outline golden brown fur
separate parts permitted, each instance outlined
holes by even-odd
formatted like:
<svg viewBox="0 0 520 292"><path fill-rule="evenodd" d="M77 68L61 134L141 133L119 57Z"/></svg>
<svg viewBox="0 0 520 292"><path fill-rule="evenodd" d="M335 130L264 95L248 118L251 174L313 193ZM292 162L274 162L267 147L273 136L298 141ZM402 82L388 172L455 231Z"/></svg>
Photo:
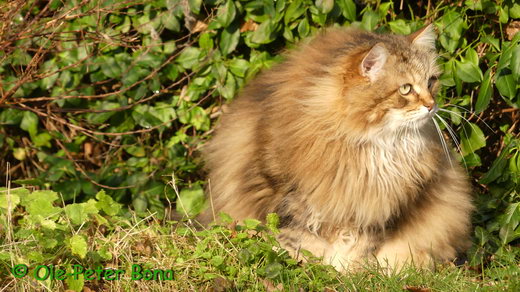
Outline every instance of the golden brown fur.
<svg viewBox="0 0 520 292"><path fill-rule="evenodd" d="M415 264L428 265L434 260L444 261L453 259L457 253L467 247L472 206L469 186L463 170L443 152L442 143L431 118L439 71L435 63L434 34L430 26L410 36L380 35L352 29L335 29L326 31L298 50L290 53L284 62L264 72L248 85L223 117L214 137L204 150L211 186L209 192L212 205L200 218L204 223L213 220L215 212L226 212L236 219L255 218L263 220L268 213L277 212L281 219L280 244L294 254L301 248L309 250L340 270L374 256L383 264L398 266L413 260ZM404 95L407 87L402 84L412 84L411 93Z"/></svg>

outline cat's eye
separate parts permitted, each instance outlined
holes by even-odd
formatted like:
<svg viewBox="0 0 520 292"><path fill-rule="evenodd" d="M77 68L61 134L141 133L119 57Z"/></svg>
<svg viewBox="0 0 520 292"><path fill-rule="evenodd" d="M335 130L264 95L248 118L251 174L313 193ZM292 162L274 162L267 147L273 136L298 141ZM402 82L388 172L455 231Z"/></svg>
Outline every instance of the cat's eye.
<svg viewBox="0 0 520 292"><path fill-rule="evenodd" d="M412 89L412 85L408 83L407 84L401 85L399 88L399 93L402 95L407 95L411 93Z"/></svg>

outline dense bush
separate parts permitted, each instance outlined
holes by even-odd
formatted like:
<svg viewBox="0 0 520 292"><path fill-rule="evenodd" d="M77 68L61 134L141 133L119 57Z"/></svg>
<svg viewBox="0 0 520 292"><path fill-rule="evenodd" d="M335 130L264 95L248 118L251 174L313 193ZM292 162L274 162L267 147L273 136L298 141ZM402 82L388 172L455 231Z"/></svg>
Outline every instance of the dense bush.
<svg viewBox="0 0 520 292"><path fill-rule="evenodd" d="M434 23L438 33L439 62L445 70L441 78L443 88L437 100L443 109L439 123L449 137L461 141L454 144L473 181L477 204L474 255L500 252L518 243L520 236L520 92L518 83L520 76L520 4L510 0L424 1L407 5L407 1L299 0L222 0L58 1L17 1L0 4L0 143L1 151L0 168L14 184L35 186L60 192L66 202L88 202L102 189L118 202L124 203L142 215L154 212L162 219L167 203L182 200L182 207L193 214L202 207L204 178L198 149L211 135L212 128L222 109L257 72L280 60L283 49L294 47L301 39L314 35L321 27L350 25L373 31L409 34L429 22ZM171 188L172 182L181 189L179 199Z"/></svg>

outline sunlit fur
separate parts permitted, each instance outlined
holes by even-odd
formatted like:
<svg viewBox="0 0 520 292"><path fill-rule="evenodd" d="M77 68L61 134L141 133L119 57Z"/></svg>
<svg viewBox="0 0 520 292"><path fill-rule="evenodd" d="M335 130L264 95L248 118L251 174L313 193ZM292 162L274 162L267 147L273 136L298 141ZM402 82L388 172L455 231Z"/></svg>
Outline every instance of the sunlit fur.
<svg viewBox="0 0 520 292"><path fill-rule="evenodd" d="M435 110L431 110L438 85L436 79L439 74L432 40L435 36L430 26L410 36L376 34L353 29L330 29L317 36L314 40L287 54L284 62L262 73L247 86L223 116L213 138L204 150L211 188L207 190L211 207L198 218L204 222L212 221L218 212L226 212L236 219L255 218L263 220L268 213L275 212L280 216L282 233L278 236L279 242L297 258L300 247L309 250L340 270L348 270L363 261L377 259L381 265L397 267L410 262L422 266L430 266L433 260L440 261L452 260L467 247L472 206L469 185L464 171L451 157L432 120ZM399 86L411 83L413 90L404 96L399 93Z"/></svg>

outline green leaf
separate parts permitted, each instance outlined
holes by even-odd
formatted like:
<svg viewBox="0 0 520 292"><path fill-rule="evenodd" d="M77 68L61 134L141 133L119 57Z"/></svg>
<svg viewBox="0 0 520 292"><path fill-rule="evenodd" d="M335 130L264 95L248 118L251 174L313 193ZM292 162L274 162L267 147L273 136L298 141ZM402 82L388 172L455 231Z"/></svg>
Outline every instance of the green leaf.
<svg viewBox="0 0 520 292"><path fill-rule="evenodd" d="M191 68L196 64L197 64L201 55L201 52L199 48L193 47L186 47L182 52L176 59L176 62L186 69L190 69Z"/></svg>
<svg viewBox="0 0 520 292"><path fill-rule="evenodd" d="M371 10L367 10L363 15L361 23L361 27L366 30L369 31L373 31L375 28L379 20L379 14Z"/></svg>
<svg viewBox="0 0 520 292"><path fill-rule="evenodd" d="M202 1L203 0L188 0L189 7L191 12L198 15L199 13L200 15L200 9Z"/></svg>
<svg viewBox="0 0 520 292"><path fill-rule="evenodd" d="M219 43L220 49L223 55L225 55L229 54L235 50L240 38L240 31L237 25L230 25L224 29L220 35L220 41Z"/></svg>
<svg viewBox="0 0 520 292"><path fill-rule="evenodd" d="M65 206L65 213L70 220L72 224L76 225L80 225L84 223L88 220L90 214L98 214L98 209L96 206L96 201L92 199L85 203L80 203L70 204Z"/></svg>
<svg viewBox="0 0 520 292"><path fill-rule="evenodd" d="M463 126L461 133L461 144L460 142L462 152L464 156L465 156L485 146L486 144L486 140L484 135L481 129L475 124L472 123L468 123Z"/></svg>
<svg viewBox="0 0 520 292"><path fill-rule="evenodd" d="M96 198L98 201L96 204L97 208L101 209L105 213L110 216L112 216L117 215L120 211L122 206L118 203L113 200L113 198L107 195L103 189L96 194Z"/></svg>
<svg viewBox="0 0 520 292"><path fill-rule="evenodd" d="M164 26L165 28L174 32L179 32L181 27L181 26L178 19L177 18L173 13L164 13L161 17L161 22Z"/></svg>
<svg viewBox="0 0 520 292"><path fill-rule="evenodd" d="M268 213L266 217L266 226L272 231L276 233L278 232L279 220L279 216L275 213Z"/></svg>
<svg viewBox="0 0 520 292"><path fill-rule="evenodd" d="M261 221L254 219L248 218L243 220L245 227L250 230L253 230L257 228L257 226L261 224Z"/></svg>
<svg viewBox="0 0 520 292"><path fill-rule="evenodd" d="M87 243L85 239L82 235L73 235L69 240L70 249L71 249L73 255L76 255L83 259L86 256L87 252Z"/></svg>
<svg viewBox="0 0 520 292"><path fill-rule="evenodd" d="M103 74L110 78L117 78L121 76L122 72L122 70L120 64L115 59L115 58L107 56L102 56L98 62L100 64Z"/></svg>
<svg viewBox="0 0 520 292"><path fill-rule="evenodd" d="M219 266L224 263L224 257L217 255L215 257L214 255L210 261L211 265L215 266Z"/></svg>
<svg viewBox="0 0 520 292"><path fill-rule="evenodd" d="M241 59L234 59L230 61L229 65L229 69L235 76L242 77L242 78L246 76L246 73L249 67L249 63L247 60Z"/></svg>
<svg viewBox="0 0 520 292"><path fill-rule="evenodd" d="M338 5L341 9L343 16L351 22L356 20L357 13L356 10L356 6L353 0L340 0L336 2L338 3Z"/></svg>
<svg viewBox="0 0 520 292"><path fill-rule="evenodd" d="M334 5L334 1L332 0L316 0L315 4L321 13L326 14L330 12L333 9Z"/></svg>
<svg viewBox="0 0 520 292"><path fill-rule="evenodd" d="M189 189L182 189L177 200L176 208L177 212L182 214L186 214L190 216L198 214L203 209L205 201L205 197L203 189L199 185Z"/></svg>
<svg viewBox="0 0 520 292"><path fill-rule="evenodd" d="M474 10L482 10L482 4L481 0L466 0L465 3L465 4L469 9Z"/></svg>
<svg viewBox="0 0 520 292"><path fill-rule="evenodd" d="M2 110L0 113L0 123L4 125L17 125L22 121L24 114L27 111L23 111L16 109L7 108Z"/></svg>
<svg viewBox="0 0 520 292"><path fill-rule="evenodd" d="M512 52L510 64L510 68L512 72L513 76L515 80L518 80L520 76L520 44L519 44L512 46L514 47Z"/></svg>
<svg viewBox="0 0 520 292"><path fill-rule="evenodd" d="M206 33L202 33L199 38L199 47L204 50L208 52L212 49L213 49L214 43L213 44L212 34L208 32L204 32Z"/></svg>
<svg viewBox="0 0 520 292"><path fill-rule="evenodd" d="M252 42L258 44L266 44L272 42L274 39L274 34L275 34L274 30L275 26L273 22L271 20L267 20L259 25L255 31L253 33L251 39Z"/></svg>
<svg viewBox="0 0 520 292"><path fill-rule="evenodd" d="M236 15L236 8L234 2L231 0L227 0L225 4L219 7L217 14L217 20L221 25L222 27L226 27L230 25L233 21Z"/></svg>
<svg viewBox="0 0 520 292"><path fill-rule="evenodd" d="M513 18L517 19L520 18L520 4L518 3L514 3L512 7L510 7L509 11L509 15Z"/></svg>
<svg viewBox="0 0 520 292"><path fill-rule="evenodd" d="M198 106L195 106L190 112L190 124L191 124L198 130L205 130L205 131L209 130L210 122L208 117L204 109Z"/></svg>
<svg viewBox="0 0 520 292"><path fill-rule="evenodd" d="M18 191L14 190L10 190L8 195L7 190L4 190L0 191L0 208L6 209L7 210L9 206L10 208L8 209L13 210L20 202L20 195L18 194L26 195L30 192L24 189L20 189L26 191L22 193ZM0 214L2 213L1 211Z"/></svg>
<svg viewBox="0 0 520 292"><path fill-rule="evenodd" d="M484 78L480 86L480 87L475 107L475 113L477 114L481 112L487 108L489 104L493 91L491 80L491 74L492 68L488 69L484 76Z"/></svg>
<svg viewBox="0 0 520 292"><path fill-rule="evenodd" d="M507 6L503 7L500 7L499 10L499 19L500 23L507 23L509 19L509 10Z"/></svg>
<svg viewBox="0 0 520 292"><path fill-rule="evenodd" d="M65 282L67 283L67 289L74 291L83 291L84 285L84 274L80 274L76 276L70 276L65 278ZM68 275L72 275L74 271L71 265L69 265L71 264L67 265L67 269Z"/></svg>
<svg viewBox="0 0 520 292"><path fill-rule="evenodd" d="M286 25L295 20L299 18L307 9L307 5L302 5L304 1L300 0L294 0L296 1L291 1L291 2L285 12L284 18L284 22Z"/></svg>
<svg viewBox="0 0 520 292"><path fill-rule="evenodd" d="M31 135L29 136L35 136L37 133L37 129L39 120L37 115L34 113L29 111L25 111L23 115L23 117L21 121L20 128L26 131Z"/></svg>
<svg viewBox="0 0 520 292"><path fill-rule="evenodd" d="M32 137L31 139L36 147L51 147L51 143L50 142L53 138L49 133L45 132L43 133L37 134L37 135Z"/></svg>
<svg viewBox="0 0 520 292"><path fill-rule="evenodd" d="M266 277L272 279L273 279L279 276L283 270L283 266L279 263L275 262L272 263L267 265L265 269Z"/></svg>
<svg viewBox="0 0 520 292"><path fill-rule="evenodd" d="M488 184L494 181L503 175L504 170L507 165L507 160L505 157L507 153L507 152L503 150L499 157L495 160L488 171L479 181L479 183L484 184Z"/></svg>
<svg viewBox="0 0 520 292"><path fill-rule="evenodd" d="M520 232L515 232L520 222L520 202L515 202L517 203L512 203L508 205L506 209L504 215L500 216L499 220L501 228L499 234L503 244L506 244L520 237Z"/></svg>
<svg viewBox="0 0 520 292"><path fill-rule="evenodd" d="M479 67L475 63L470 60L466 60L463 62L456 62L456 73L457 75L462 81L471 83L481 81L483 77L483 75Z"/></svg>
<svg viewBox="0 0 520 292"><path fill-rule="evenodd" d="M55 218L61 213L62 209L57 207L53 207L53 202L58 199L58 193L51 191L36 191L26 196L21 198L22 200L21 204L26 207L27 212L31 215L37 216L41 216L44 218L50 217Z"/></svg>
<svg viewBox="0 0 520 292"><path fill-rule="evenodd" d="M310 31L310 26L308 21L307 18L305 18L301 20L298 26L298 33L301 38L307 37L309 35Z"/></svg>
<svg viewBox="0 0 520 292"><path fill-rule="evenodd" d="M514 76L511 74L509 70L505 69L498 72L495 84L496 86L501 95L509 98L512 99L515 97L517 89L517 84L516 84Z"/></svg>
<svg viewBox="0 0 520 292"><path fill-rule="evenodd" d="M393 32L398 34L407 35L411 33L411 27L407 25L407 23L402 19L397 19L399 20L392 21L388 23L390 27L390 28Z"/></svg>
<svg viewBox="0 0 520 292"><path fill-rule="evenodd" d="M219 83L217 88L219 92L224 98L228 99L232 99L234 96L236 92L236 81L232 74L228 72L226 75L226 80L224 84L220 83Z"/></svg>
<svg viewBox="0 0 520 292"><path fill-rule="evenodd" d="M442 46L447 50L452 53L457 49L459 41L462 35L463 30L465 26L464 19L462 15L455 10L455 8L453 8L446 13L436 22L437 28L438 26L440 32L439 39Z"/></svg>

